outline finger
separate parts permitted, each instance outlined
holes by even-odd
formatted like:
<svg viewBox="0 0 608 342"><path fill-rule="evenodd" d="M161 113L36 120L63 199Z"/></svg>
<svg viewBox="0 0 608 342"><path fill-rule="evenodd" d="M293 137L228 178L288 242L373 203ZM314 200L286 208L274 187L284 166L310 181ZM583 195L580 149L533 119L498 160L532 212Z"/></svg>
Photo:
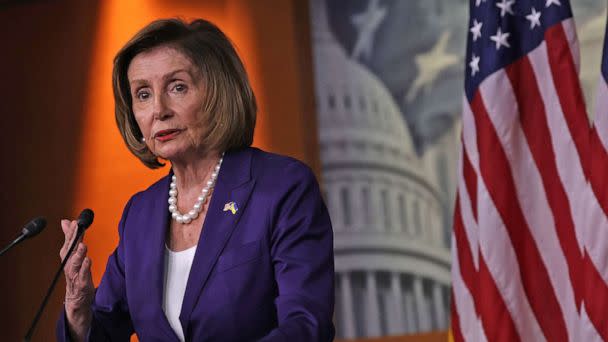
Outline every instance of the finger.
<svg viewBox="0 0 608 342"><path fill-rule="evenodd" d="M66 219L63 219L59 222L61 222L61 227L64 234L65 235L67 234L69 226L69 223L70 221Z"/></svg>
<svg viewBox="0 0 608 342"><path fill-rule="evenodd" d="M86 256L87 248L85 244L79 243L76 249L73 254L69 259L67 265L66 263L67 275L72 278L76 276L81 268L84 260Z"/></svg>
<svg viewBox="0 0 608 342"><path fill-rule="evenodd" d="M68 246L68 242L71 235L70 226L70 221L66 219L62 219L61 222L61 226L64 236L64 242L60 250L60 258L63 260L67 252Z"/></svg>
<svg viewBox="0 0 608 342"><path fill-rule="evenodd" d="M71 243L66 242L66 244L64 244L60 250L60 255L62 262L63 262L67 255L71 246ZM71 258L77 253L78 249L78 243L75 244L74 249L71 254L70 257Z"/></svg>
<svg viewBox="0 0 608 342"><path fill-rule="evenodd" d="M73 242L77 234L77 221L73 220L74 221L70 221L69 227L70 231L70 236L69 240L70 244Z"/></svg>
<svg viewBox="0 0 608 342"><path fill-rule="evenodd" d="M62 220L61 222L63 233L64 231L64 246L69 246L70 243L73 239L76 231L73 224L74 221Z"/></svg>
<svg viewBox="0 0 608 342"><path fill-rule="evenodd" d="M68 242L70 237L71 237L70 222L70 221L66 219L62 219L61 221L61 225L62 231L64 235L64 245Z"/></svg>
<svg viewBox="0 0 608 342"><path fill-rule="evenodd" d="M83 287L87 287L92 284L91 266L92 264L91 260L89 257L85 257L82 263L82 265L79 271L78 278L79 282Z"/></svg>
<svg viewBox="0 0 608 342"><path fill-rule="evenodd" d="M77 221L70 221L68 227L68 235L66 235L66 242L64 246L65 250L65 252L69 251L69 249L74 243L74 241L78 235L78 230ZM77 244L82 241L83 236L82 233L79 237L79 240L74 244Z"/></svg>

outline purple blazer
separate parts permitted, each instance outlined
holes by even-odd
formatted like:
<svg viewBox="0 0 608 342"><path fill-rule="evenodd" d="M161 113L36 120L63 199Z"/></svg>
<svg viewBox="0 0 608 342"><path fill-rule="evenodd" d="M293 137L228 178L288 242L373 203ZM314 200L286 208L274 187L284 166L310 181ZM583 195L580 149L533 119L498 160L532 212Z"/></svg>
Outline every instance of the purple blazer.
<svg viewBox="0 0 608 342"><path fill-rule="evenodd" d="M252 148L226 153L207 213L188 280L180 316L186 341L331 341L334 336L333 316L334 290L333 235L329 216L322 199L316 179L309 168L297 160ZM162 310L165 239L170 218L168 208L169 175L131 198L125 207L119 226L120 243L108 260L106 270L96 293L93 306L94 318L89 334L89 341L128 341L132 333L136 333L141 341L179 341ZM57 324L57 339L69 342L64 312ZM225 203L235 202L237 211L224 211Z"/></svg>

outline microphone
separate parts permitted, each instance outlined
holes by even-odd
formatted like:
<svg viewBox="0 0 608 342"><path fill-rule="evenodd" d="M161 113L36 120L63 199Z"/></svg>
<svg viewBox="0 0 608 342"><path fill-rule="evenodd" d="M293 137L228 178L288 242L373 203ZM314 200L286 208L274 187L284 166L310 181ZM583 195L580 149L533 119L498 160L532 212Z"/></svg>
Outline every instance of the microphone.
<svg viewBox="0 0 608 342"><path fill-rule="evenodd" d="M37 217L29 222L24 226L20 235L16 239L3 249L0 252L0 256L16 245L23 241L36 235L42 231L45 227L47 223L46 219L43 217Z"/></svg>
<svg viewBox="0 0 608 342"><path fill-rule="evenodd" d="M76 235L69 248L65 257L62 261L60 266L56 273L38 310L35 317L30 326L24 339L25 342L29 342L34 332L36 326L46 306L52 292L55 287L60 275L64 268L80 238L88 227L92 224L94 218L94 214L92 210L87 208L81 212L77 220L77 230Z"/></svg>
<svg viewBox="0 0 608 342"><path fill-rule="evenodd" d="M78 229L86 230L92 223L94 218L94 212L90 209L87 208L82 211L79 216L77 220Z"/></svg>

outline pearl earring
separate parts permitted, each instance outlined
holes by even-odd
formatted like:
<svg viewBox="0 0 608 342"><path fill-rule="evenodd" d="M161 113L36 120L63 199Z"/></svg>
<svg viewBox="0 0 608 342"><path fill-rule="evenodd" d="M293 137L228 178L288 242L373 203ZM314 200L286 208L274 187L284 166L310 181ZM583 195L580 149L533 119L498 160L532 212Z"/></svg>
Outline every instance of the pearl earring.
<svg viewBox="0 0 608 342"><path fill-rule="evenodd" d="M143 136L141 139L142 144L143 142L144 144L146 140Z"/></svg>

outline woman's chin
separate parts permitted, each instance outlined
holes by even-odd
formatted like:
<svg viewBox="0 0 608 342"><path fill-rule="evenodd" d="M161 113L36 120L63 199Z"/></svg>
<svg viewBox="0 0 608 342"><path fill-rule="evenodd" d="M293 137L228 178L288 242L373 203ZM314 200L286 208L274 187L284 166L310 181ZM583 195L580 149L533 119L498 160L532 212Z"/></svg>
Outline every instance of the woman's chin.
<svg viewBox="0 0 608 342"><path fill-rule="evenodd" d="M157 150L155 154L160 158L167 160L171 162L172 162L184 159L184 154L182 151L171 149L160 149L162 150Z"/></svg>
<svg viewBox="0 0 608 342"><path fill-rule="evenodd" d="M188 153L186 151L180 150L175 151L171 150L172 151L158 151L157 156L161 158L169 161L172 163L187 163L196 161L192 152Z"/></svg>

